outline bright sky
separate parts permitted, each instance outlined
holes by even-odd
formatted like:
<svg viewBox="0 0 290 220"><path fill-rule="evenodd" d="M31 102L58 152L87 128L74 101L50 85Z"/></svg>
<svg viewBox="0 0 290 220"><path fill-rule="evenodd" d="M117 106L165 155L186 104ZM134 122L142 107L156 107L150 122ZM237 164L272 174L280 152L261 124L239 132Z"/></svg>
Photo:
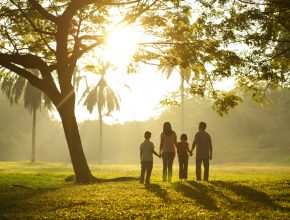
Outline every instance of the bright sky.
<svg viewBox="0 0 290 220"><path fill-rule="evenodd" d="M144 121L154 117L158 117L165 108L159 104L170 92L178 91L180 86L180 76L178 72L174 71L171 76L167 79L156 67L145 65L140 68L138 73L134 74L128 74L126 68L133 54L138 48L137 43L142 40L143 35L140 29L133 27L124 27L112 32L107 41L105 52L102 58L108 61L118 68L108 71L105 77L108 83L120 96L121 100L119 112L113 111L110 116L104 116L104 122L108 124L123 123L129 121ZM97 107L91 115L80 103L76 108L76 116L78 121L90 120L94 120L98 119ZM229 79L216 83L216 87L221 89L228 90L233 89L233 80ZM96 74L88 73L88 82L95 84L98 83L99 78ZM95 61L89 58L85 61L94 63ZM52 117L59 118L54 113Z"/></svg>
<svg viewBox="0 0 290 220"><path fill-rule="evenodd" d="M105 123L109 124L122 123L129 121L144 121L149 119L152 117L158 117L164 108L159 103L169 92L178 91L180 79L178 73L173 73L171 77L167 80L159 73L153 68L145 67L140 73L134 74L128 74L124 71L116 72L109 72L106 76L107 81L112 88L119 94L121 99L120 110L119 112L116 111L112 112L110 116L104 118ZM78 121L89 120L94 120L98 118L97 108L91 115L87 110L80 106L76 110Z"/></svg>

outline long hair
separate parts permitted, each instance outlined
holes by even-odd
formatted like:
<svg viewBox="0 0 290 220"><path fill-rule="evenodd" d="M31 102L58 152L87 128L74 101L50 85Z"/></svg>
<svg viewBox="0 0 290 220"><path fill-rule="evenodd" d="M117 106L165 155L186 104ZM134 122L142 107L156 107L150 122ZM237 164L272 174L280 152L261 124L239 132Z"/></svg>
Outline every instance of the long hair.
<svg viewBox="0 0 290 220"><path fill-rule="evenodd" d="M170 122L165 122L163 125L163 134L164 132L166 136L170 136L172 133L172 128Z"/></svg>

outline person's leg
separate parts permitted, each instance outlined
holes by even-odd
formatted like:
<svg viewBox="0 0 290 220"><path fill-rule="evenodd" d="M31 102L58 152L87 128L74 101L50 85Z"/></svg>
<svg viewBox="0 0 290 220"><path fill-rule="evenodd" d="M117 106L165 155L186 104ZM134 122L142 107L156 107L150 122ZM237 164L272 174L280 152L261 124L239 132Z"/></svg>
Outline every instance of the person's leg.
<svg viewBox="0 0 290 220"><path fill-rule="evenodd" d="M209 159L205 159L203 160L204 168L204 179L202 180L207 181L208 181L209 173Z"/></svg>
<svg viewBox="0 0 290 220"><path fill-rule="evenodd" d="M172 168L175 155L175 153L173 152L171 153L169 153L168 164L168 182L171 182L172 178Z"/></svg>
<svg viewBox="0 0 290 220"><path fill-rule="evenodd" d="M141 172L140 179L140 183L144 183L144 178L146 167L144 161L142 161L141 164Z"/></svg>
<svg viewBox="0 0 290 220"><path fill-rule="evenodd" d="M153 167L153 161L148 161L147 166L147 171L146 180L146 184L150 184L150 179Z"/></svg>
<svg viewBox="0 0 290 220"><path fill-rule="evenodd" d="M181 180L183 177L183 163L182 159L179 158L178 162L179 160L179 179Z"/></svg>
<svg viewBox="0 0 290 220"><path fill-rule="evenodd" d="M185 179L187 179L188 173L188 158L184 159L184 167L183 172L184 170L183 177Z"/></svg>
<svg viewBox="0 0 290 220"><path fill-rule="evenodd" d="M201 180L201 166L202 160L197 158L196 159L196 180Z"/></svg>
<svg viewBox="0 0 290 220"><path fill-rule="evenodd" d="M180 178L185 179L185 160L186 159L182 158L182 172L181 176L183 176Z"/></svg>
<svg viewBox="0 0 290 220"><path fill-rule="evenodd" d="M167 181L167 176L168 162L168 158L167 153L162 153L163 168L163 180L164 182Z"/></svg>

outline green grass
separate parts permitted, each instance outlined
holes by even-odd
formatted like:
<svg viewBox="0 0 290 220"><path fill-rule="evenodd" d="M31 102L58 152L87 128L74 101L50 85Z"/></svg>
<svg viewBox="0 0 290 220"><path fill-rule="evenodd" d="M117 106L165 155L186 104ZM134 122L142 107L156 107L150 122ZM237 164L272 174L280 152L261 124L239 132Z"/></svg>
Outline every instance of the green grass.
<svg viewBox="0 0 290 220"><path fill-rule="evenodd" d="M135 178L139 176L139 165L115 165L91 166L93 172L96 177L106 179L103 183L84 185L77 185L63 180L68 176L72 174L71 165L67 164L16 162L0 162L0 219L114 219L145 219L149 218L166 219L290 219L290 166L250 165L216 165L210 167L210 182L197 182L193 180L194 172L194 166L189 167L189 182L180 183L177 177L178 169L174 166L174 178L172 183L162 183L161 178L162 168L159 164L154 167L150 186L146 187L138 182ZM22 185L15 187L11 185Z"/></svg>

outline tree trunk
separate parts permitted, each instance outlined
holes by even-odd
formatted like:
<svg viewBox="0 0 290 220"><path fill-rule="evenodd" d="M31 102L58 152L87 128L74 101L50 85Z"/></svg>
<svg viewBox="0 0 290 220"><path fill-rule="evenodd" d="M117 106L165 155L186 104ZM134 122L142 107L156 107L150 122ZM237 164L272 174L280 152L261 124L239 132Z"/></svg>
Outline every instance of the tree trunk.
<svg viewBox="0 0 290 220"><path fill-rule="evenodd" d="M36 108L33 108L33 113L32 117L33 115L32 126L32 149L31 162L35 162L35 153L36 137Z"/></svg>
<svg viewBox="0 0 290 220"><path fill-rule="evenodd" d="M100 128L99 133L99 161L98 159L100 165L101 163L102 165L102 146L103 142L102 144L103 140L103 121L102 114L99 114L99 130Z"/></svg>
<svg viewBox="0 0 290 220"><path fill-rule="evenodd" d="M181 133L184 133L184 121L185 119L184 120L185 113L184 98L184 80L185 82L184 77L182 73L181 78Z"/></svg>
<svg viewBox="0 0 290 220"><path fill-rule="evenodd" d="M62 123L69 150L74 172L76 177L76 182L79 183L89 183L95 181L96 179L91 173L90 169L89 169L85 155L83 150L80 136L76 119L74 112L74 105L70 102L68 101L64 103L63 104L60 110L59 108L59 113L62 120Z"/></svg>

